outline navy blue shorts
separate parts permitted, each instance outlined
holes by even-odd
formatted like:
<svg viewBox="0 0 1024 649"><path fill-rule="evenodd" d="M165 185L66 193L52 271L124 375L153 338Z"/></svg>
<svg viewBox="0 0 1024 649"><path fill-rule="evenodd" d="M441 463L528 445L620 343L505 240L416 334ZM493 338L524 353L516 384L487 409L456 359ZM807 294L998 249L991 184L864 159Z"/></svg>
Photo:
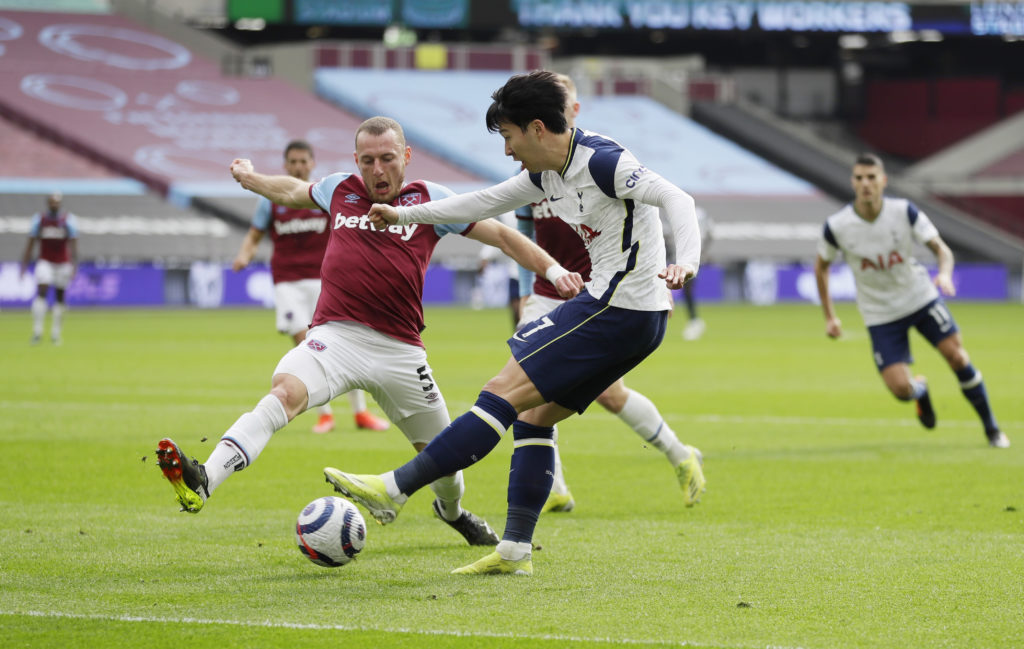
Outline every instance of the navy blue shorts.
<svg viewBox="0 0 1024 649"><path fill-rule="evenodd" d="M880 370L894 363L912 363L913 359L910 350L908 332L911 327L915 328L935 347L944 339L958 332L958 327L942 298L937 298L914 313L892 322L868 327L873 349L876 366Z"/></svg>
<svg viewBox="0 0 1024 649"><path fill-rule="evenodd" d="M544 316L523 326L507 341L513 356L534 384L544 399L581 413L609 386L623 376L656 349L664 337L668 311L639 311L614 307L596 300L585 291L573 299L565 302Z"/></svg>

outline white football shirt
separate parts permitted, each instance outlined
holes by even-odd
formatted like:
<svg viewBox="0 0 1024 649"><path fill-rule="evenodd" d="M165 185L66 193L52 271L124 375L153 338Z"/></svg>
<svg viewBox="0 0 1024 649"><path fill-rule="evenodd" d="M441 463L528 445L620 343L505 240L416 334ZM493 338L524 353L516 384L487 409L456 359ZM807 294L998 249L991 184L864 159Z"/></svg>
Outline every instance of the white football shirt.
<svg viewBox="0 0 1024 649"><path fill-rule="evenodd" d="M927 216L908 200L885 197L878 217L872 222L862 219L849 204L827 219L818 246L818 254L824 261L833 262L841 250L852 271L857 289L857 304L865 324L869 326L891 322L917 311L937 297L938 293L926 270L912 255L914 242L925 244L938 236L938 232Z"/></svg>
<svg viewBox="0 0 1024 649"><path fill-rule="evenodd" d="M572 227L584 241L591 259L592 271L586 290L595 298L616 307L642 311L670 310L672 306L664 281L656 276L666 267L665 247L657 207L664 207L676 239L678 265L698 270L701 241L693 199L683 191L641 165L631 153L613 140L595 133L574 129L567 160L561 171L523 172L493 187L412 207L398 207L398 224L455 222L488 218L546 198L553 212Z"/></svg>

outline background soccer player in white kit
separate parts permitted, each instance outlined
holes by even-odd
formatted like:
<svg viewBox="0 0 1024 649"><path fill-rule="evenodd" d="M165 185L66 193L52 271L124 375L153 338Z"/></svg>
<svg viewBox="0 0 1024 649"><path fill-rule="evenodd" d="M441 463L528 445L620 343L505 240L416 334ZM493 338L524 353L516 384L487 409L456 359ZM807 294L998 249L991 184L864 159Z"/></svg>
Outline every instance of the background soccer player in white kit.
<svg viewBox="0 0 1024 649"><path fill-rule="evenodd" d="M705 489L706 481L703 474L700 451L681 442L650 399L626 386L623 378L619 378L595 399L601 406L618 417L642 439L663 453L675 471L678 482L683 491L686 506L694 506ZM587 281L591 270L590 259L580 237L557 214L564 201L552 202L545 198L517 211L517 224L521 232L533 239L567 269L579 272ZM547 279L539 277L530 282L533 274L520 272L522 311L517 329L549 313L564 301ZM568 512L574 508L575 501L565 478L558 442L558 427L554 429L554 472L551 492L541 511ZM568 128L573 128L580 109L575 84L568 75L558 74L558 79L567 90L568 98L565 113ZM697 465L687 461L691 453L698 453Z"/></svg>
<svg viewBox="0 0 1024 649"><path fill-rule="evenodd" d="M963 393L980 416L989 445L1000 448L1010 447L1009 439L999 428L993 415L981 373L973 365L963 345L957 325L939 293L956 295L952 277L954 265L953 255L927 216L908 200L883 196L887 180L882 160L873 154L860 154L853 165L851 181L855 194L855 201L827 219L818 248L815 271L828 337L839 338L842 330L829 293L829 267L841 251L854 276L857 289L857 304L872 341L875 362L887 387L901 401L916 401L918 418L927 429L936 426L936 417L924 376L912 376L909 365L912 361L908 333L913 326L941 353L957 376ZM936 255L939 271L933 281L912 255L914 242L925 245Z"/></svg>
<svg viewBox="0 0 1024 649"><path fill-rule="evenodd" d="M215 489L230 475L251 465L269 442L272 435L300 413L357 387L367 390L418 452L450 422L444 399L433 378L420 336L423 326L422 296L424 277L432 251L442 236L455 232L502 249L507 255L538 272L564 272L545 251L511 228L494 221L436 226L412 224L376 231L369 223L368 210L378 202L414 205L453 195L447 187L421 180L405 183L405 168L412 154L400 125L393 120L375 116L357 128L355 158L360 174L335 173L312 184L290 176L268 176L255 172L249 160L234 160L230 173L244 187L282 205L298 208L318 207L330 216L332 233L322 265L322 289L310 330L303 343L286 353L273 373L271 390L252 411L244 414L225 432L204 465L188 457L173 440L160 440L157 459L164 476L171 482L183 511L197 513ZM460 507L464 486L461 470L451 470L430 481L436 497L432 511L474 545L495 545L499 540L485 521ZM389 270L389 281L380 281L381 268Z"/></svg>
<svg viewBox="0 0 1024 649"><path fill-rule="evenodd" d="M261 196L248 231L232 264L233 270L238 271L248 266L265 234L269 232L274 245L270 263L274 287L276 326L278 331L290 336L297 346L304 340L321 290L320 269L331 231L328 217L318 209L291 208L273 203ZM309 181L315 162L313 148L304 140L294 140L285 145L283 170L289 175L303 181ZM348 395L357 428L373 430L386 430L389 424L368 411L364 394L359 390L352 390ZM318 407L319 416L312 432L325 433L334 429L335 423L330 403Z"/></svg>
<svg viewBox="0 0 1024 649"><path fill-rule="evenodd" d="M433 439L411 462L380 475L352 474L328 466L324 472L336 489L363 504L381 524L395 519L410 495L439 476L469 466L492 451L510 425L513 430L513 453L510 464L506 526L496 551L453 572L460 574L532 574L532 538L538 517L551 488L553 468L553 425L576 412L583 412L596 397L655 350L664 337L671 299L667 289L676 290L697 273L701 251L693 198L642 165L631 153L609 138L566 126L567 91L553 72L537 71L512 77L494 95L486 119L488 130L502 135L506 154L523 163L523 173L490 188L415 207L374 206L369 215L376 226L394 227L412 223L453 222L466 218L481 219L547 198L551 202L565 201L569 208L558 212L586 242L593 269L585 291L518 331L508 342L513 354L502 370L485 385L474 406ZM676 238L678 264L667 264L658 207L665 209ZM580 287L580 276L565 271L544 273L564 296ZM382 280L395 279L386 268L380 269ZM687 461L698 464L696 453Z"/></svg>
<svg viewBox="0 0 1024 649"><path fill-rule="evenodd" d="M48 293L51 285L56 289L51 324L51 340L53 344L61 344L63 316L66 310L65 292L77 269L77 247L78 227L77 218L74 214L61 210L62 196L58 193L52 193L47 198L47 210L34 215L30 224L29 236L22 259L21 272L25 273L30 265L35 244L39 242L39 256L34 269L37 286L37 294L31 305L33 327L31 344L38 344L42 336L47 309Z"/></svg>

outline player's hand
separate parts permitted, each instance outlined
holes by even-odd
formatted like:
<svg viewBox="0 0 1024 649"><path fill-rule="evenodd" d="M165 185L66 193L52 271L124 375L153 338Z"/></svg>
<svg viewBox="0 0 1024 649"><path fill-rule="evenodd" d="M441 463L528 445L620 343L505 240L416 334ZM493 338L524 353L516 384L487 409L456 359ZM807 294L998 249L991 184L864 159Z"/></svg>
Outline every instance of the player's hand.
<svg viewBox="0 0 1024 649"><path fill-rule="evenodd" d="M837 317L833 317L826 320L826 335L831 338L836 339L840 337L842 333L841 320Z"/></svg>
<svg viewBox="0 0 1024 649"><path fill-rule="evenodd" d="M254 173L254 168L250 159L234 159L229 168L233 177L237 182L242 183L245 176Z"/></svg>
<svg viewBox="0 0 1024 649"><path fill-rule="evenodd" d="M665 269L658 274L658 277L665 280L666 286L669 290L674 290L681 289L686 282L695 276L696 271L688 266L681 266L673 264L669 264Z"/></svg>
<svg viewBox="0 0 1024 649"><path fill-rule="evenodd" d="M560 296L566 299L575 297L584 288L584 282L581 275L576 272L569 272L556 280L554 285Z"/></svg>
<svg viewBox="0 0 1024 649"><path fill-rule="evenodd" d="M375 203L371 208L368 214L371 225L377 230L383 230L387 227L396 223L398 218L397 210L393 206L382 203Z"/></svg>
<svg viewBox="0 0 1024 649"><path fill-rule="evenodd" d="M940 273L935 277L933 281L936 287L946 296L956 296L956 290L952 280L952 275Z"/></svg>
<svg viewBox="0 0 1024 649"><path fill-rule="evenodd" d="M243 269L248 265L248 261L241 256L237 256L232 263L232 270L237 272Z"/></svg>

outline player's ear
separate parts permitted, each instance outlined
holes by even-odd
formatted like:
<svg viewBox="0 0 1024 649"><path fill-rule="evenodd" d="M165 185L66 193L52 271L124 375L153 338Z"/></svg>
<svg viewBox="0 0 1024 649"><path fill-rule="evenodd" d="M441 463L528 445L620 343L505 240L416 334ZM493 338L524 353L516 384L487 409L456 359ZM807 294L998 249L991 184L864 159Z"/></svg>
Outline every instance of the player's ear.
<svg viewBox="0 0 1024 649"><path fill-rule="evenodd" d="M410 146L406 146L404 154L404 160L406 164L410 161L411 157L411 148Z"/></svg>

